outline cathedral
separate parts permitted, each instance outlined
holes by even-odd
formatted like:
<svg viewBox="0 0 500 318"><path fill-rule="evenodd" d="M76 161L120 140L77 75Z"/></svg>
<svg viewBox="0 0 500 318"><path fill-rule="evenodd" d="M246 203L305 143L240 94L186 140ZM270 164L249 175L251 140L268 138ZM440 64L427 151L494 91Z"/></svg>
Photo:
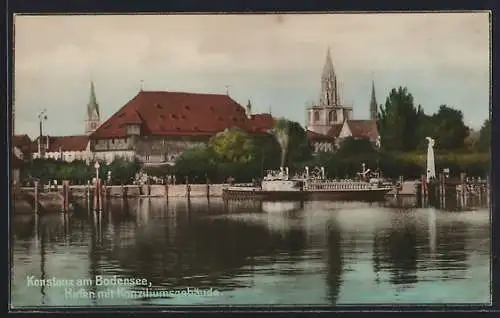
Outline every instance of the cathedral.
<svg viewBox="0 0 500 318"><path fill-rule="evenodd" d="M375 94L375 86L372 80L372 86L371 99L369 104L370 110L370 118L367 120L355 120L352 118L353 110L353 106L348 106L343 104L339 91L339 84L334 68L330 48L327 51L325 64L321 76L321 92L318 104L307 107L307 123L306 127L309 139L313 145L315 152L335 151L342 139L349 137L370 139L378 148L380 145L380 139L377 127L377 115L378 109Z"/></svg>

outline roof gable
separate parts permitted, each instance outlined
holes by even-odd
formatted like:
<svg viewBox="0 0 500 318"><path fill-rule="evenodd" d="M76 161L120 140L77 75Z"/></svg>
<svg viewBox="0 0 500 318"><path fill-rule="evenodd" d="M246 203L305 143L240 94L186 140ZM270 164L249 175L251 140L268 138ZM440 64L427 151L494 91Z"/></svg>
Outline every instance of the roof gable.
<svg viewBox="0 0 500 318"><path fill-rule="evenodd" d="M349 127L351 131L353 137L363 138L367 138L371 140L376 140L379 136L378 130L377 126L376 121L370 120L347 120L346 123Z"/></svg>

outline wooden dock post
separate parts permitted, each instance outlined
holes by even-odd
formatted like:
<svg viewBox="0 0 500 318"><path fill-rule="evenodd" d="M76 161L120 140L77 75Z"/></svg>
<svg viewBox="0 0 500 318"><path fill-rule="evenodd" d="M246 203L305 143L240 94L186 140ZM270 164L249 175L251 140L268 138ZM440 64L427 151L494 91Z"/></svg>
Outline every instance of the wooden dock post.
<svg viewBox="0 0 500 318"><path fill-rule="evenodd" d="M461 190L460 197L461 207L464 208L465 208L467 204L466 205L467 190L466 173L462 172L460 174L460 184Z"/></svg>
<svg viewBox="0 0 500 318"><path fill-rule="evenodd" d="M167 182L169 181L165 182L165 195L168 202L169 196L169 182Z"/></svg>
<svg viewBox="0 0 500 318"><path fill-rule="evenodd" d="M99 212L102 212L102 206L103 208L102 199L102 195L103 189L102 184L100 178L98 181L99 199L98 197L99 208Z"/></svg>
<svg viewBox="0 0 500 318"><path fill-rule="evenodd" d="M446 195L445 190L445 176L443 173L439 173L439 197L440 207L444 207L445 199Z"/></svg>
<svg viewBox="0 0 500 318"><path fill-rule="evenodd" d="M416 182L415 184L415 188L416 200L417 206L422 206L422 191L421 189L423 185L422 186L422 182Z"/></svg>
<svg viewBox="0 0 500 318"><path fill-rule="evenodd" d="M63 180L63 188L62 186L63 192L63 212L67 213L69 210L69 191L70 193L69 181L67 180Z"/></svg>
<svg viewBox="0 0 500 318"><path fill-rule="evenodd" d="M427 191L427 182L426 177L427 176L423 175L421 177L421 192L422 202L422 206L426 206L425 205L427 201L427 196L428 192Z"/></svg>
<svg viewBox="0 0 500 318"><path fill-rule="evenodd" d="M206 174L206 194L208 200L210 197L210 182L208 177Z"/></svg>
<svg viewBox="0 0 500 318"><path fill-rule="evenodd" d="M88 179L87 183L86 192L87 200L91 199L90 198L90 182Z"/></svg>
<svg viewBox="0 0 500 318"><path fill-rule="evenodd" d="M97 211L98 207L98 180L96 179L94 183L93 196L93 210L94 212Z"/></svg>
<svg viewBox="0 0 500 318"><path fill-rule="evenodd" d="M34 206L34 210L35 214L38 214L39 212L38 208L39 196L39 181L35 180L34 183L34 201L35 199Z"/></svg>
<svg viewBox="0 0 500 318"><path fill-rule="evenodd" d="M487 204L489 208L491 205L491 193L490 182L490 178L489 174L486 178L486 188Z"/></svg>
<svg viewBox="0 0 500 318"><path fill-rule="evenodd" d="M186 193L188 201L190 200L190 193L191 191L189 183L188 177L187 175L185 179L186 189Z"/></svg>

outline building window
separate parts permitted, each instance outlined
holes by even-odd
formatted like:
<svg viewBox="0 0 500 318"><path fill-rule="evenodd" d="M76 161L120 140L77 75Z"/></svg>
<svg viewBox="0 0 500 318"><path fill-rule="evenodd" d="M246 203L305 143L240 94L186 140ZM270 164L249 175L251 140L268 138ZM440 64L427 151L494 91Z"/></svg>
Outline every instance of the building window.
<svg viewBox="0 0 500 318"><path fill-rule="evenodd" d="M336 111L330 111L329 114L329 121L332 122L336 122L337 120L337 116Z"/></svg>
<svg viewBox="0 0 500 318"><path fill-rule="evenodd" d="M320 115L319 111L314 111L314 121L319 121L320 119Z"/></svg>

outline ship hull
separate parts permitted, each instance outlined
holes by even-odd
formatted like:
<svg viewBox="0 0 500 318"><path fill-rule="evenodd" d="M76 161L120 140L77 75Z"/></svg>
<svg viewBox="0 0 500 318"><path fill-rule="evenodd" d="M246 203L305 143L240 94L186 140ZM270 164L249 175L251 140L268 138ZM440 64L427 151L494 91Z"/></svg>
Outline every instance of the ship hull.
<svg viewBox="0 0 500 318"><path fill-rule="evenodd" d="M387 193L391 191L391 189L381 188L383 189L371 189L351 191L350 190L342 191L337 190L327 191L265 191L258 189L223 189L223 199L250 199L263 200L278 201L282 200L291 201L316 200L354 201L384 201Z"/></svg>

